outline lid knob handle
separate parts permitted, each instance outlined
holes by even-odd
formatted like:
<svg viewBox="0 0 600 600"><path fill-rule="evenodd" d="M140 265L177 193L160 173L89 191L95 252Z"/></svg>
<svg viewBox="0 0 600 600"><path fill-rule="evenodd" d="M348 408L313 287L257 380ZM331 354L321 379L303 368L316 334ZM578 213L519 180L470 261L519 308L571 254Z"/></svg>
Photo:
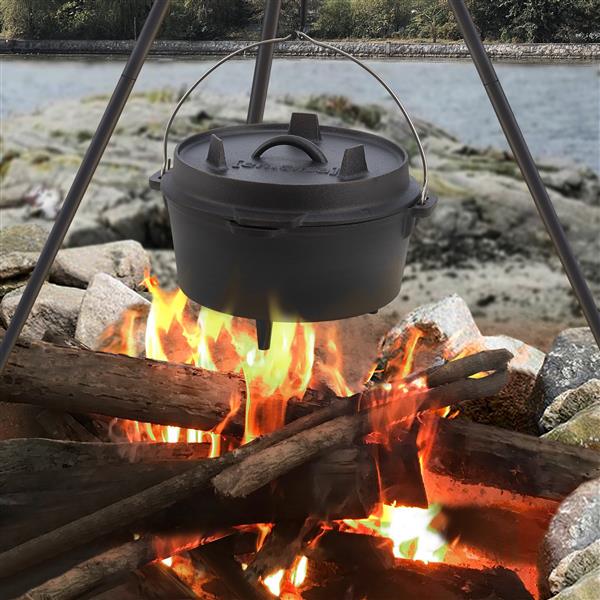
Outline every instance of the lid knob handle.
<svg viewBox="0 0 600 600"><path fill-rule="evenodd" d="M256 159L261 157L263 153L269 149L277 146L286 145L294 147L303 151L315 162L324 164L328 162L326 157L322 150L314 143L309 140L299 136L287 134L273 137L261 144L252 154L252 158Z"/></svg>
<svg viewBox="0 0 600 600"><path fill-rule="evenodd" d="M365 153L365 149L363 145L359 145L345 149L338 177L340 180L344 181L356 179L368 173L368 170Z"/></svg>
<svg viewBox="0 0 600 600"><path fill-rule="evenodd" d="M227 169L223 140L213 134L211 136L209 148L206 160L214 169L222 171Z"/></svg>
<svg viewBox="0 0 600 600"><path fill-rule="evenodd" d="M312 141L317 141L321 140L321 136L319 123L317 114L311 113L304 113L294 112L291 117L288 133L308 139Z"/></svg>

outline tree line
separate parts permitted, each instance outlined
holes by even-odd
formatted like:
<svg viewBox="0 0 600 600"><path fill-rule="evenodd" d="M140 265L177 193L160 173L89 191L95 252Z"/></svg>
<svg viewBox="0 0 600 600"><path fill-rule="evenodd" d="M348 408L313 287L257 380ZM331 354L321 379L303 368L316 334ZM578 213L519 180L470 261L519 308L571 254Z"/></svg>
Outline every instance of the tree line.
<svg viewBox="0 0 600 600"><path fill-rule="evenodd" d="M308 0L308 25L311 34L327 38L407 38L437 41L459 39L459 33L446 0ZM4 37L38 39L130 39L136 37L153 0L0 0L0 20ZM600 0L466 0L484 39L511 42L600 42ZM161 33L162 39L182 39L186 40L257 37L265 0L173 0L171 12ZM282 0L281 32L287 33L299 27L300 0Z"/></svg>

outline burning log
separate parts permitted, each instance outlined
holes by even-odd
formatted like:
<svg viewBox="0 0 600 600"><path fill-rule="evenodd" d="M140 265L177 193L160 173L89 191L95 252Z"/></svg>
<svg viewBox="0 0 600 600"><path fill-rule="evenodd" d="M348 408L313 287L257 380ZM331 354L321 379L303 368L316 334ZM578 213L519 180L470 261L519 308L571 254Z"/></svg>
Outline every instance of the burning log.
<svg viewBox="0 0 600 600"><path fill-rule="evenodd" d="M0 396L5 402L28 403L59 411L76 414L99 414L126 419L205 430L212 429L224 420L231 412L230 399L245 397L245 386L242 379L234 375L209 371L190 366L97 352L77 347L67 347L45 342L20 343L13 352L6 368L0 377ZM301 403L290 401L290 409L292 418L320 406L321 394L309 390L297 411L293 410ZM243 431L244 411L241 410L230 419L230 429L239 434Z"/></svg>
<svg viewBox="0 0 600 600"><path fill-rule="evenodd" d="M151 522L136 526L136 531L152 529L169 535L174 528L220 531L234 525L304 518L312 514L324 519L365 517L378 499L377 468L370 448L353 447L333 451L313 462L305 465L244 499L226 500L217 496L211 489L204 489L153 518ZM0 549L6 549L102 508L128 494L139 492L175 473L183 471L198 463L183 458L178 462L153 462L128 464L126 457L121 463L107 464L91 462L84 468L60 468L61 463L51 459L55 444L44 441L43 447L48 450L47 471L27 473L10 469L11 476L0 476L0 499L5 506L3 523L0 527ZM394 448L393 466L380 471L380 478L387 486L401 478L406 482L398 501L423 506L427 504L418 468L418 461L414 441ZM148 460L152 461L151 450L155 445L159 456L168 448L161 444L147 444L143 452ZM89 452L89 445L81 445L85 453ZM22 445L9 443L14 448Z"/></svg>
<svg viewBox="0 0 600 600"><path fill-rule="evenodd" d="M302 592L303 597L307 600L326 600L349 597L373 600L388 600L392 598L442 598L446 600L474 600L484 598L488 600L534 600L515 573L501 567L485 570L471 569L443 564L427 564L402 560L397 560L394 568L385 571L361 569L356 572L346 573L331 577L326 583Z"/></svg>
<svg viewBox="0 0 600 600"><path fill-rule="evenodd" d="M13 548L0 555L0 577L9 575L44 560L60 551L67 550L158 512L189 496L195 492L206 488L211 480L217 490L227 496L244 496L328 449L350 445L360 435L365 432L369 413L390 407L377 406L357 415L348 415L356 410L357 403L377 399L381 391L376 388L363 396L335 400L327 407L294 421L283 428L214 460L206 461L183 473L162 482ZM402 403L393 402L395 419L412 415L421 410L440 407L481 396L491 395L501 389L506 380L506 373L500 372L482 379L468 379L418 393L404 395ZM226 469L244 461L250 459L256 473L249 483L240 487L234 471ZM286 441L287 460L280 464L277 457L281 447L265 456L264 452ZM260 462L267 457L274 472L266 477L256 470L267 472ZM260 456L258 466L253 456ZM215 479L222 471L224 477Z"/></svg>
<svg viewBox="0 0 600 600"><path fill-rule="evenodd" d="M492 427L467 421L438 419L435 425L436 434L425 464L426 469L438 475L451 477L456 482L489 486L527 496L560 502L583 482L600 476L600 456L598 452Z"/></svg>
<svg viewBox="0 0 600 600"><path fill-rule="evenodd" d="M250 582L246 577L240 564L234 557L232 538L227 538L220 541L200 547L190 552L191 557L194 564L200 564L210 570L215 576L219 578L231 593L239 600L272 600L273 596L260 584Z"/></svg>
<svg viewBox="0 0 600 600"><path fill-rule="evenodd" d="M205 430L213 429L231 413L230 399L246 397L243 379L233 375L209 371L190 366L91 351L81 347L63 346L45 342L20 342L13 352L6 368L0 377L0 395L4 401L35 404L50 409L76 414L99 414L126 419ZM434 378L428 385L432 387L482 371L495 371L506 367L508 351L496 350L481 353L475 357L454 361L427 375ZM323 407L332 398L313 390L308 390L302 399L292 399L288 402L287 415L288 421ZM244 408L229 416L228 431L239 434L243 431Z"/></svg>
<svg viewBox="0 0 600 600"><path fill-rule="evenodd" d="M371 420L373 416L383 412L392 422L408 418L422 411L444 407L472 399L495 395L507 382L507 372L498 372L493 375L479 379L465 379L446 384L432 389L408 394L400 400L371 407L355 415L344 414L336 418L325 421L315 427L307 428L295 435L289 437L258 452L251 453L242 461L225 469L213 478L212 482L216 490L223 495L233 497L244 497L294 468L331 448L350 445L358 438L371 430ZM369 405L368 392L360 400L363 404ZM376 397L378 389L371 395Z"/></svg>
<svg viewBox="0 0 600 600"><path fill-rule="evenodd" d="M152 561L170 556L177 549L150 537L143 537L138 540L119 545L90 559L85 561L63 574L31 590L26 594L22 596L17 600L45 600L50 597L54 600L72 600L101 586L109 580L115 582L121 580L133 571L142 567ZM183 542L182 547L201 543L196 539L191 538L187 543Z"/></svg>
<svg viewBox="0 0 600 600"><path fill-rule="evenodd" d="M249 580L257 581L282 569L286 570L290 568L296 558L301 552L303 546L312 529L312 534L317 535L319 531L318 523L310 519L304 522L300 521L284 521L276 524L267 536L261 548L256 553L245 574Z"/></svg>
<svg viewBox="0 0 600 600"><path fill-rule="evenodd" d="M333 562L347 569L365 569L369 571L383 571L393 568L395 560L393 554L393 542L389 539L369 535L344 533L335 531L328 531L318 538L318 543L310 545L303 551L309 559L318 562Z"/></svg>
<svg viewBox="0 0 600 600"><path fill-rule="evenodd" d="M199 597L182 581L173 573L171 569L160 563L155 563L146 566L136 572L135 576L138 579L139 591L142 597L149 600L172 600L176 598L178 600L193 600Z"/></svg>

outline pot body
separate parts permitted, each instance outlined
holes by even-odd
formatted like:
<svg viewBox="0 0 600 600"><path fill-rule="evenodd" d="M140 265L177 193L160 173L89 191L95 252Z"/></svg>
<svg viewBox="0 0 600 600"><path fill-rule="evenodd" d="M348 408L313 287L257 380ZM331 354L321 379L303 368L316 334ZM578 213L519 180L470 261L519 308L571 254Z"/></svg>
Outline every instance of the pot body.
<svg viewBox="0 0 600 600"><path fill-rule="evenodd" d="M195 210L166 197L173 233L179 284L186 295L202 305L221 312L257 320L313 322L346 318L376 311L393 300L399 292L410 238L420 209L408 209L384 218L357 223L277 229L244 226L226 219Z"/></svg>

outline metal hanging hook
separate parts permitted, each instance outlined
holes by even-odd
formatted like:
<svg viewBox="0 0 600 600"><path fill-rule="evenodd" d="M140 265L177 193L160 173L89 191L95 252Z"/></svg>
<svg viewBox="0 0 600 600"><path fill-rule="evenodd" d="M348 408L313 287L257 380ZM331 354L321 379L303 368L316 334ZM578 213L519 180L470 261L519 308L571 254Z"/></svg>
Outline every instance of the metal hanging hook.
<svg viewBox="0 0 600 600"><path fill-rule="evenodd" d="M389 94L404 116L416 141L423 166L423 185L420 202L421 205L425 204L428 196L429 178L429 172L427 160L423 145L417 130L407 111L399 98L391 88L379 75L363 62L352 55L328 43L317 41L301 31L296 31L295 35L300 39L307 41L317 46L328 49L347 58L359 66L376 79ZM252 49L261 46L290 40L292 35L279 38L274 38L250 44L231 53L222 59L207 71L188 89L179 102L169 120L165 132L163 142L163 164L161 172L161 177L170 167L170 161L168 157L168 141L173 122L182 106L194 90L211 74L218 68L235 56Z"/></svg>

